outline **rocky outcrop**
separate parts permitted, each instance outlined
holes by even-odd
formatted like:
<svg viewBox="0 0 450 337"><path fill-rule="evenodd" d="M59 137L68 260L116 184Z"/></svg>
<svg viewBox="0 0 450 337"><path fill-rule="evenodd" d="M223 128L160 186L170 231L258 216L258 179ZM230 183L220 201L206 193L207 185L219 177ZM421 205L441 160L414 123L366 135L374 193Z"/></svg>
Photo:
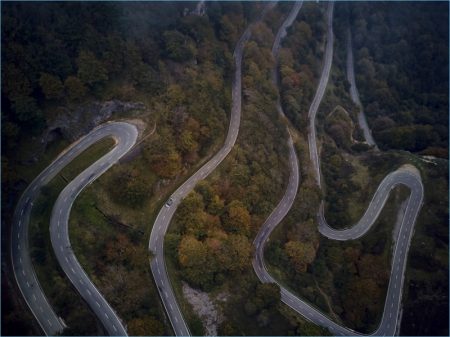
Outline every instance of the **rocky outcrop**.
<svg viewBox="0 0 450 337"><path fill-rule="evenodd" d="M93 128L107 120L113 115L135 110L145 110L145 104L138 102L124 102L117 100L102 102L93 102L82 105L72 110L61 106L59 115L50 125L42 137L42 143L45 145L54 138L55 134L60 134L67 140L73 141L92 130Z"/></svg>

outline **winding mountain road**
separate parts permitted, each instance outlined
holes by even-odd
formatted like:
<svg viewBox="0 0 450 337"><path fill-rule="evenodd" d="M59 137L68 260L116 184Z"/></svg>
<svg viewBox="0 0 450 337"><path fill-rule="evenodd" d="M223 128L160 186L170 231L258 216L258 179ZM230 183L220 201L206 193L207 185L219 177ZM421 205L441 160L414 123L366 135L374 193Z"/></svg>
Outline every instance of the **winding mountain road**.
<svg viewBox="0 0 450 337"><path fill-rule="evenodd" d="M288 137L289 160L289 181L284 196L266 220L254 240L253 244L255 248L255 254L252 263L254 269L257 275L262 282L268 282L275 283L274 279L267 273L264 263L264 246L273 230L282 220L286 216L293 204L298 190L299 180L299 173L298 160L291 134L287 127L289 138ZM302 1L295 2L290 12L278 31L272 49L272 54L276 62L272 74L272 80L276 87L278 87L278 56L281 45L282 38L286 36L286 29L291 26L298 14L302 6ZM285 116L282 108L279 95L278 94L277 105L277 109L279 114L284 117Z"/></svg>
<svg viewBox="0 0 450 337"><path fill-rule="evenodd" d="M324 95L327 85L331 69L333 54L334 35L332 25L334 6L334 2L329 2L327 13L327 34L323 68L319 84L308 113L308 117L310 120L308 138L310 156L316 176L316 180L320 188L321 186L321 178L319 156L316 139L316 133L315 118L320 104Z"/></svg>
<svg viewBox="0 0 450 337"><path fill-rule="evenodd" d="M37 279L31 260L29 250L28 233L30 217L33 202L38 197L40 189L47 184L68 164L90 146L103 138L112 137L116 142L116 146L109 152L85 170L72 181L67 186L60 194L53 208L50 225L50 235L55 254L64 272L100 320L111 335L126 335L126 331L116 314L89 279L77 260L72 251L68 234L68 218L73 202L83 188L90 184L113 165L124 155L129 151L136 141L138 133L136 127L130 124L121 122L103 124L75 143L64 152L33 180L24 192L17 205L13 219L11 250L12 264L17 283L30 309L46 335L54 335L60 333L65 327L62 321L57 315L48 301Z"/></svg>
<svg viewBox="0 0 450 337"><path fill-rule="evenodd" d="M13 218L11 245L11 255L14 274L19 288L32 312L47 335L54 335L62 332L65 326L49 303L38 281L32 265L29 250L28 233L31 210L42 186L46 185L69 163L91 145L106 137L112 137L116 142L116 146L84 171L66 186L57 199L52 212L50 223L51 242L57 259L68 278L111 335L127 335L126 330L120 319L87 276L74 254L69 240L68 221L73 203L81 191L111 167L135 145L138 133L135 126L122 122L103 124L74 144L53 162L27 187L17 205ZM412 165L405 165L386 176L377 189L365 213L357 224L344 230L336 230L329 227L324 216L322 203L318 214L319 232L332 240L350 240L359 238L368 232L375 222L384 206L393 188L400 184L408 187L411 191L400 227L392 261L391 274L381 323L372 335L394 335L397 328L407 256L415 222L423 201L423 187L420 174ZM170 222L181 200L191 192L198 181L206 178L226 157L236 142L239 130L241 114L241 81L243 49L252 32L250 25L239 40L234 52L235 68L232 86L232 103L229 128L223 147L204 165L171 195L172 203L163 206L156 219L149 239L149 248L154 254L150 266L160 295L176 335L188 336L190 332L176 301L165 266L163 241ZM256 273L262 282L278 282L268 273L264 263L264 247L272 231L286 215L292 206L298 189L299 179L298 161L291 135L288 130L289 165L290 175L284 196L263 225L254 242L256 250L253 265ZM308 113L310 124L308 138L311 159L315 170L317 182L320 188L320 164L316 141L315 116L326 89L331 68L333 49L333 37L332 22L334 3L329 3L327 12L328 27L323 69L316 93ZM282 301L309 320L328 329L336 335L359 335L355 331L337 324L327 316L280 285ZM290 13L278 32L272 50L275 60L278 55L281 40L286 34L286 30L294 21L302 5L299 1L294 4ZM347 73L351 86L351 96L355 103L360 104L354 77L352 54L347 60ZM276 4L268 3L259 19ZM276 108L284 116L279 100ZM272 80L277 84L276 69Z"/></svg>
<svg viewBox="0 0 450 337"><path fill-rule="evenodd" d="M408 251L413 233L414 224L423 202L423 187L419 171L411 165L405 165L391 173L382 181L374 195L364 215L356 225L344 230L337 230L330 228L326 222L323 212L324 207L322 202L318 215L319 230L321 234L331 239L344 241L359 238L368 232L377 219L387 200L393 188L401 184L409 188L411 192L402 220L396 243L392 264L389 284L382 318L378 327L371 335L394 335L398 327L400 306ZM281 300L294 310L312 322L326 328L335 335L361 335L354 330L341 326L307 302L302 300L280 284L269 274L264 262L264 248L272 231L281 221L292 206L298 186L299 173L297 163L291 161L289 182L285 194L280 202L263 225L258 233L254 242L255 250L253 265L256 274L262 282L269 282L279 284L281 291ZM310 126L308 138L310 146L316 146L315 139L315 116L328 81L329 72L331 67L328 63L327 58L332 59L332 51L330 56L326 51L323 72L315 98L320 97L318 101L314 100L309 112ZM333 6L330 2L328 9L328 38L332 38L332 14ZM320 187L320 176L318 155L315 149L315 156L310 156L313 163L317 160L315 167L317 175L317 181ZM274 46L273 50L278 50L280 46ZM281 43L276 38L275 43ZM284 25L279 29L285 29ZM290 161L293 157L290 153ZM295 11L295 6L291 12ZM327 45L331 42L327 40ZM327 50L332 47L327 46Z"/></svg>
<svg viewBox="0 0 450 337"><path fill-rule="evenodd" d="M199 181L206 178L225 158L230 152L236 141L239 130L241 115L242 86L241 82L243 49L251 34L252 24L245 31L238 41L234 52L235 68L232 84L232 105L228 133L223 146L215 155L194 174L181 185L171 196L172 204L163 206L157 216L151 232L148 249L153 252L153 257L150 263L151 270L159 293L175 333L178 336L186 336L190 335L189 329L183 317L175 297L166 268L164 256L164 238L172 218L179 204L194 188ZM257 21L261 20L267 12L269 10L274 7L275 3L268 3L265 7Z"/></svg>

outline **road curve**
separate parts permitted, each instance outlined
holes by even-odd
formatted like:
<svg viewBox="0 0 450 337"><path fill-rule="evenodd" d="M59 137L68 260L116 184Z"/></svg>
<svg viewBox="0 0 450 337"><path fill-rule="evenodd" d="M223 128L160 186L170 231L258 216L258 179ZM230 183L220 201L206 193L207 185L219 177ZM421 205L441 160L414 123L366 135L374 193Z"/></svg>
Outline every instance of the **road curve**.
<svg viewBox="0 0 450 337"><path fill-rule="evenodd" d="M291 135L287 127L289 138L288 137L289 160L289 179L284 196L266 220L254 240L253 244L255 248L255 254L252 263L254 269L259 279L263 282L275 282L271 276L267 272L264 263L264 246L274 228L279 224L289 211L293 204L298 190L299 180L299 173L298 160ZM272 55L275 59L275 63L272 74L272 80L277 88L278 86L278 74L277 70L278 64L278 56L282 38L286 36L286 31L288 27L292 25L302 6L302 1L295 2L289 14L277 32L272 49ZM278 95L277 104L277 109L280 115L285 116L280 102L280 98Z"/></svg>
<svg viewBox="0 0 450 337"><path fill-rule="evenodd" d="M186 336L190 335L189 329L183 317L177 302L168 276L164 258L164 238L171 220L176 210L182 199L186 197L194 188L199 181L206 178L225 158L231 150L235 143L238 135L241 115L241 94L242 88L241 84L242 62L243 51L245 44L251 35L252 24L245 31L238 41L233 55L235 62L235 70L232 82L232 104L230 116L230 121L228 133L223 146L213 157L179 187L171 196L173 202L168 208L165 204L159 212L152 229L149 241L149 249L153 254L153 258L150 263L151 270L159 293L166 311L170 320L174 331L177 336ZM258 19L261 20L264 16L275 4L271 2L267 4Z"/></svg>
<svg viewBox="0 0 450 337"><path fill-rule="evenodd" d="M13 220L11 247L11 253L13 268L17 283L30 309L46 335L54 335L60 333L65 327L49 303L38 281L32 265L28 247L28 232L31 209L34 201L38 197L40 188L48 183L69 163L91 145L104 137L113 137L117 143L116 147L83 172L62 191L53 208L50 229L52 244L59 262L72 283L74 279L83 281L82 287L74 285L93 310L97 305L96 301L102 305L102 310L94 310L103 323L102 315L106 318L105 314L113 320L118 320L117 316L98 292L78 263L70 248L70 242L68 237L67 224L68 217L73 201L83 188L94 180L121 158L134 144L137 138L137 129L131 124L121 122L119 123L107 123L95 129L89 134L78 141L65 151L32 181L21 197L16 208ZM127 335L121 323L114 323L116 334L112 325L104 324L110 334ZM83 291L87 294L87 290L95 295L91 298L85 298ZM60 222L55 224L55 214L61 217ZM69 263L65 260L67 256ZM76 271L73 274L72 268Z"/></svg>
<svg viewBox="0 0 450 337"><path fill-rule="evenodd" d="M347 67L346 65L347 73L347 79L350 84L350 95L353 102L358 106L360 110L358 114L358 122L360 127L363 131L364 137L367 144L373 147L378 150L378 148L372 136L371 130L369 129L365 114L360 100L359 98L359 94L357 89L354 71L354 65L352 45L351 31L349 27L347 34Z"/></svg>
<svg viewBox="0 0 450 337"><path fill-rule="evenodd" d="M79 263L71 247L69 236L68 224L70 212L74 201L82 190L105 172L130 150L136 142L138 134L137 128L133 125L126 123L108 123L97 128L79 142L76 147L82 151L103 138L112 137L116 142L116 146L112 150L86 169L67 185L59 195L53 209L50 222L50 233L53 249L60 265L68 278L102 323L110 335L128 335L121 321L115 312L93 284Z"/></svg>
<svg viewBox="0 0 450 337"><path fill-rule="evenodd" d="M320 104L325 92L327 85L331 69L333 54L333 50L334 38L332 25L334 6L334 2L329 2L327 13L327 34L323 68L319 84L308 113L308 117L310 120L308 140L310 156L316 176L316 180L320 188L321 186L321 179L319 157L316 140L316 133L315 118Z"/></svg>
<svg viewBox="0 0 450 337"><path fill-rule="evenodd" d="M318 213L319 232L328 238L338 240L347 240L356 239L364 235L374 224L385 204L393 188L400 184L407 186L411 192L406 209L403 215L401 225L395 247L389 284L381 323L371 335L394 335L398 326L401 298L408 251L413 232L414 224L423 202L423 187L419 171L411 165L405 165L391 173L381 182L370 203L366 212L356 225L344 230L334 230L327 225L323 212L323 202ZM268 272L264 262L264 247L272 231L287 213L292 205L291 201L293 188L298 184L298 165L291 163L291 172L287 189L283 198L261 228L254 242L255 248L255 256L253 260L253 267L259 279L263 282L269 282L279 284L281 291L281 300L286 304L312 322L326 328L335 335L361 335L354 330L341 326L307 302L300 299L276 281ZM320 101L312 104L317 104L316 110L310 115L310 119L314 119ZM325 61L324 72L329 72ZM326 90L321 88L323 75L318 90ZM328 16L329 28L332 16ZM314 127L310 129L310 134L314 132ZM273 50L279 49L274 46Z"/></svg>

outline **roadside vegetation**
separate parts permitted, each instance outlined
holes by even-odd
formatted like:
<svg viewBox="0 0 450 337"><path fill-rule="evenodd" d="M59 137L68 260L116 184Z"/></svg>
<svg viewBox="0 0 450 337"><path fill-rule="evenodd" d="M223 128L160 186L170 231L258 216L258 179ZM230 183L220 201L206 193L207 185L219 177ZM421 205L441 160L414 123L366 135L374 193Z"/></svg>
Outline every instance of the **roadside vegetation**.
<svg viewBox="0 0 450 337"><path fill-rule="evenodd" d="M165 241L171 279L178 294L177 300L183 303L184 299L180 296L181 280L207 292L214 298L221 294L225 294L226 301L215 301L226 318L219 328L219 335L282 335L293 334L322 335L328 332L309 323L281 303L279 288L273 284L261 284L254 273L251 264L253 253L252 241L260 227L281 197L287 178L287 150L284 124L280 119L275 107L277 93L271 81L271 72L273 65L271 50L274 35L284 15L275 20L276 9L265 21L255 25L252 37L245 47L243 65L243 110L240 131L236 144L226 159L205 181L200 182L192 193L185 198L177 210ZM281 10L289 10L291 6L284 6Z"/></svg>
<svg viewBox="0 0 450 337"><path fill-rule="evenodd" d="M448 23L448 3L416 3L406 6L396 3L359 3L350 7L350 19L354 40L356 78L361 97L375 140L383 150L393 149L410 151L415 153L443 158L448 158L448 41L449 34Z"/></svg>
<svg viewBox="0 0 450 337"><path fill-rule="evenodd" d="M425 198L412 241L404 291L404 308L401 334L448 334L448 322L444 317L436 324L426 323L434 321L431 315L445 316L448 311L448 225L448 177L446 171L448 164L446 160L438 160L434 163L426 162L419 156L402 151L375 152L363 143L363 135L357 123L358 108L351 102L348 92L349 86L345 76L346 56L346 31L349 5L336 5L334 23L336 40L332 72L325 96L318 114L317 125L321 146L321 165L326 206L325 217L332 227L341 228L353 225L362 215L379 184L386 174L406 163L414 164L421 172L425 190ZM399 207L408 195L408 190L402 187L394 190L373 229L361 239L348 242L336 242L322 237L317 230L316 215L320 199L320 192L311 195L306 202L302 197L302 190L315 184L313 173L307 169L309 158L306 139L297 136L297 147L301 171L301 181L297 198L291 211L272 236L266 251L266 257L271 273L285 285L323 311L338 322L362 332L370 332L374 330L381 318L389 277L392 253L394 225ZM424 305L431 309L423 318L419 315ZM356 69L357 85L363 80L361 70ZM297 122L297 127L305 136L308 129ZM438 110L432 112L440 117L447 114ZM397 117L396 110L385 109ZM422 248L426 245L431 248L429 252ZM441 186L437 189L430 190L430 186ZM366 84L365 90L374 91ZM361 62L357 55L354 62ZM306 122L307 108L303 115ZM370 5L364 5L369 12Z"/></svg>
<svg viewBox="0 0 450 337"><path fill-rule="evenodd" d="M2 97L5 101L2 128L2 194L9 197L2 199L3 224L9 224L15 203L25 187L71 140L60 134L53 142L40 143L46 127L65 114L90 102L117 99L127 102L142 102L146 107L143 111L113 112L111 119L137 119L141 132L140 142L131 153L80 194L72 209L69 227L74 250L80 262L96 285L124 320L132 335L159 335L172 333L150 275L147 246L154 217L170 192L217 150L224 140L231 94L232 52L239 33L255 13L252 4L211 4L208 16L183 15L186 4L79 4L14 4L2 7L4 20L3 39L10 42L5 49ZM90 334L101 333L92 314L88 315L76 293L63 291L56 299L61 304L70 299L74 304L60 313L71 328L63 333ZM17 330L16 326L25 316L19 313L28 310L10 298L11 312L3 318L2 330L7 334ZM57 284L59 289L71 289L70 283L56 270L42 278L46 290ZM54 259L47 232L35 231L31 237L30 249L35 249L33 242L45 245L46 261ZM29 58L37 48L37 41L43 41L44 47L35 58ZM89 121L96 119L96 111L80 118ZM50 212L54 200L49 198L43 208ZM74 36L73 22L81 23ZM29 102L27 107L18 106L17 102ZM49 24L53 17L58 17L56 24ZM45 188L48 193L55 193L52 187ZM35 326L34 334L39 334L39 328Z"/></svg>
<svg viewBox="0 0 450 337"><path fill-rule="evenodd" d="M93 103L115 100L143 104L144 109L113 112L109 119L135 120L141 132L137 147L80 194L72 208L69 224L72 247L83 268L127 326L130 335L169 335L173 332L150 274L148 242L154 219L171 193L221 147L228 128L233 68L233 48L244 30L259 14L264 3L208 2L206 17L189 14L191 4L175 3L11 3L2 5L2 42L2 87L2 236L8 239L14 206L25 188L73 139L59 130L58 124L69 116L80 123L69 126L75 129L96 122L97 112L77 113L77 108ZM448 8L448 4L336 4L334 22L335 52L329 85L317 117L324 191L318 190L310 164L307 140L307 114L321 71L326 30L325 5L306 2L283 42L279 57L280 97L293 134L301 171L299 191L292 209L273 234L264 253L270 272L284 285L341 323L363 332L371 332L380 320L389 276L395 219L399 208L409 193L404 187L394 190L373 229L360 240L339 243L322 237L317 231L316 214L322 197L326 203L325 217L331 226L340 228L354 224L362 215L378 185L387 173L408 162L419 168L425 188L425 200L415 228L410 251L403 298L402 334L448 335L448 159L426 162L421 155L448 158ZM277 91L271 82L273 37L292 4L280 3L256 26L244 52L242 120L237 143L223 163L180 204L165 240L167 266L176 297L194 335L204 334L203 323L181 293L182 280L210 295L224 317L218 331L219 335L325 335L329 332L312 324L281 303L278 286L261 283L252 270L253 240L258 230L283 195L288 173L285 122L279 118L275 106ZM96 335L106 332L63 274L53 253L48 232L50 213L59 191L75 176L113 146L110 139L93 145L43 189L31 216L30 249L39 279L54 308L69 327L63 334ZM9 246L2 245L2 334L30 335L42 333L18 291L9 266ZM356 81L374 138L383 151L376 152L365 144L357 122L358 108L350 101L345 73L347 29L350 25L353 34Z"/></svg>
<svg viewBox="0 0 450 337"><path fill-rule="evenodd" d="M107 138L91 146L76 158L67 166L48 184L43 186L33 208L30 220L30 252L34 268L41 285L51 304L55 309L56 313L65 318L65 323L71 328L65 331L66 334L84 334L89 335L104 334L102 326L91 313L88 307L69 282L65 280L65 276L54 254L50 239L49 227L52 210L58 196L68 182L72 180L80 173L113 148L114 143L112 139Z"/></svg>

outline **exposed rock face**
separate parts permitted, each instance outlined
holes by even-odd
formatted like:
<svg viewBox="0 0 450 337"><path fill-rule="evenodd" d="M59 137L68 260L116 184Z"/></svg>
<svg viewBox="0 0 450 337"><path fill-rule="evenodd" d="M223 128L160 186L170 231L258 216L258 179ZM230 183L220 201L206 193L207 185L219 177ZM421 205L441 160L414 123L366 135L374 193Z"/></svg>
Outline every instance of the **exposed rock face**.
<svg viewBox="0 0 450 337"><path fill-rule="evenodd" d="M217 336L217 329L219 325L223 320L222 316L219 312L207 293L192 288L187 284L183 281L183 295L191 305L196 313L200 318L205 328L206 336Z"/></svg>
<svg viewBox="0 0 450 337"><path fill-rule="evenodd" d="M80 106L73 110L62 107L62 112L57 119L53 121L44 134L42 139L42 143L46 143L52 139L52 135L55 131L61 133L63 137L71 141L75 140L92 130L96 126L109 119L113 113L121 113L133 110L143 110L146 108L144 104L139 102L124 102L116 100L101 102L96 102L88 103Z"/></svg>

